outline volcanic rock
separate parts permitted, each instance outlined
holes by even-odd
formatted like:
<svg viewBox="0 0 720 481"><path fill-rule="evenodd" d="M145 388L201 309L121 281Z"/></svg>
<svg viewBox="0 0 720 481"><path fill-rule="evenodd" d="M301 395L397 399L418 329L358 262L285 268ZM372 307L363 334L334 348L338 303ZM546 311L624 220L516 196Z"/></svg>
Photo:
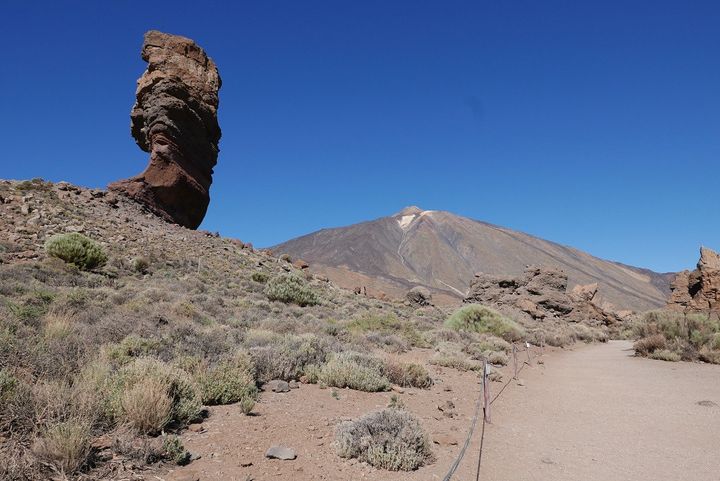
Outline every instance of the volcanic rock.
<svg viewBox="0 0 720 481"><path fill-rule="evenodd" d="M668 304L669 309L684 311L709 311L720 312L720 254L708 248L700 247L700 259L695 270L679 272L671 286L671 294Z"/></svg>
<svg viewBox="0 0 720 481"><path fill-rule="evenodd" d="M134 177L110 184L109 189L125 195L143 204L156 214L169 221L194 229L198 227L204 218L210 200L209 190L219 150L218 145L221 134L217 119L218 97L221 81L216 65L197 44L188 38L150 30L145 34L141 57L148 63L147 69L138 81L135 104L131 112L131 132L139 147L150 154L150 161L145 171Z"/></svg>
<svg viewBox="0 0 720 481"><path fill-rule="evenodd" d="M542 266L528 266L522 276L518 277L488 275L481 273L477 273L463 302L485 304L497 307L509 307L520 310L534 320L542 320L548 318L558 318L572 322L595 321L608 326L622 321L617 315L593 303L597 290L597 285L576 286L569 294L567 290L567 275L560 269Z"/></svg>
<svg viewBox="0 0 720 481"><path fill-rule="evenodd" d="M432 295L429 289L422 286L416 286L409 291L406 295L406 299L412 305L420 307L428 306L432 305Z"/></svg>

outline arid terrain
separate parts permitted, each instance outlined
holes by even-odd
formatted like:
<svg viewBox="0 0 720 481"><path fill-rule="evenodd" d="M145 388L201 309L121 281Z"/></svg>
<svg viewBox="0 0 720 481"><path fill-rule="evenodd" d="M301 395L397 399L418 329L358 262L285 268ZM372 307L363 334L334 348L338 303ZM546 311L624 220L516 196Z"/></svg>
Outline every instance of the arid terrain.
<svg viewBox="0 0 720 481"><path fill-rule="evenodd" d="M674 276L603 260L570 247L446 212L407 208L396 215L348 227L323 230L268 249L198 229L207 213L221 134L217 116L221 79L215 62L192 39L153 30L146 32L140 55L148 65L137 82L130 131L139 147L150 154L145 171L101 189L90 189L63 182L0 180L0 481L157 480L161 481L372 480L405 481L478 479L502 480L665 481L718 479L717 444L720 414L720 254L702 247L697 268Z"/></svg>
<svg viewBox="0 0 720 481"><path fill-rule="evenodd" d="M720 366L685 363L675 364L635 358L631 342L613 341L547 353L521 371L518 382L512 381L492 406L492 422L486 428L480 479L499 481L581 480L650 481L673 481L690 478L697 481L717 480L715 442L720 423ZM264 393L256 416L243 416L236 407L219 407L200 433L188 432L182 436L186 446L203 457L189 466L157 475L162 480L219 479L233 480L312 479L345 480L363 479L406 480L442 479L463 445L472 418L474 403L480 388L475 375L447 369L433 369L433 375L439 382L429 391L408 389L401 393L369 394L343 390L336 400L328 390L306 385L287 393ZM413 473L389 473L332 456L333 427L339 420L386 406L394 395L420 416L435 443L436 462ZM478 430L453 480L474 479L480 435ZM264 459L265 449L278 443L297 448L298 459L290 461ZM450 401L455 405L457 415L449 419L437 408ZM492 383L493 396L504 384ZM416 353L415 360L422 360L424 353Z"/></svg>

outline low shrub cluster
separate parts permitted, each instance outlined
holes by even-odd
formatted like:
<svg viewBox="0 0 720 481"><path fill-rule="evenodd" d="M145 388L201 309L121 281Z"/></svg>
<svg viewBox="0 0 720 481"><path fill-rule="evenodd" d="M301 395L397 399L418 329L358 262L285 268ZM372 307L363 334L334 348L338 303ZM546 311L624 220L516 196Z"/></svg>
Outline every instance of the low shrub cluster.
<svg viewBox="0 0 720 481"><path fill-rule="evenodd" d="M107 255L103 249L98 243L79 233L69 233L67 234L60 234L53 236L46 242L45 249L50 256L56 257L68 263L71 263L82 269L90 270L103 265L107 260Z"/></svg>
<svg viewBox="0 0 720 481"><path fill-rule="evenodd" d="M287 303L297 304L302 307L315 305L320 303L318 295L314 292L305 279L293 273L279 275L267 281L265 292L268 299Z"/></svg>
<svg viewBox="0 0 720 481"><path fill-rule="evenodd" d="M519 324L488 307L477 304L468 304L455 311L445 322L446 327L459 331L465 331L479 333L486 333L491 334L509 341L516 341L522 338L526 335L525 331Z"/></svg>
<svg viewBox="0 0 720 481"><path fill-rule="evenodd" d="M636 340L634 347L637 355L649 357L656 359L672 361L694 361L698 360L706 362L720 364L720 320L713 318L708 314L698 313L685 313L665 310L647 312L642 319L635 324L633 331Z"/></svg>
<svg viewBox="0 0 720 481"><path fill-rule="evenodd" d="M377 468L396 471L400 470L407 471L414 470L427 463L433 458L428 437L417 418L403 409L387 408L380 411L368 414L356 420L344 422L337 426L335 446L339 456L347 458L356 458Z"/></svg>
<svg viewBox="0 0 720 481"><path fill-rule="evenodd" d="M269 331L255 330L248 333L245 340L255 367L255 377L261 384L276 379L289 381L299 379L310 366L319 366L325 363L332 352L338 349L329 339L312 334L295 335L291 334L280 334Z"/></svg>
<svg viewBox="0 0 720 481"><path fill-rule="evenodd" d="M343 352L335 355L320 369L318 381L328 386L343 388L347 387L351 389L370 392L384 391L390 388L390 382L383 372L383 364L381 360L362 354L354 352Z"/></svg>

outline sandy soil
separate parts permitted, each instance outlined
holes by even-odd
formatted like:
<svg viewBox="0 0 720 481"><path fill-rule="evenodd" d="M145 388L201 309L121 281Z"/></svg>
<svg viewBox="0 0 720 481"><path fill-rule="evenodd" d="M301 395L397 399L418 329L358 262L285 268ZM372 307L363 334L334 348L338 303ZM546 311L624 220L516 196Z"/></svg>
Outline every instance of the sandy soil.
<svg viewBox="0 0 720 481"><path fill-rule="evenodd" d="M710 401L720 406L720 366L683 363L669 363L631 357L630 343L620 341L545 354L543 364L525 368L520 376L522 386L513 381L492 408L493 423L487 427L480 479L497 481L550 480L617 481L720 480L717 451L720 428L720 407L699 405L698 401ZM203 457L186 467L155 473L148 478L170 481L221 480L356 480L361 479L414 481L442 479L462 446L469 426L479 386L476 374L429 366L437 382L430 390L405 389L403 393L365 393L338 389L339 399L334 399L331 390L308 384L288 393L264 393L254 416L244 416L236 405L211 408L211 417L203 424L204 433L187 432L181 437L189 450ZM390 473L335 456L332 446L334 426L339 422L386 406L394 394L419 416L434 441L435 463L410 473ZM467 454L453 480L475 480L480 425ZM294 448L298 456L294 462L264 459L265 450L276 444ZM449 400L455 404L457 416L448 418L438 408ZM429 352L416 351L403 358L424 361ZM493 396L502 384L492 383Z"/></svg>
<svg viewBox="0 0 720 481"><path fill-rule="evenodd" d="M538 480L631 481L716 481L720 479L720 463L718 445L720 438L720 366L688 363L672 363L632 357L631 343L615 340L607 344L582 347L572 352L562 352L545 358L545 369L524 371L527 386L506 391L494 413L493 425L487 428L481 479L523 481ZM702 406L700 401L710 401L717 406Z"/></svg>

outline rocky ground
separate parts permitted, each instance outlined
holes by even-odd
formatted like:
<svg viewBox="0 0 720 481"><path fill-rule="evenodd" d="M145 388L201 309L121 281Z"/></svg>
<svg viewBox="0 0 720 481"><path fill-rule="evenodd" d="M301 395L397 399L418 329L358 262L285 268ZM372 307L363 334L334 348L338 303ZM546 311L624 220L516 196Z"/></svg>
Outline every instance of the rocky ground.
<svg viewBox="0 0 720 481"><path fill-rule="evenodd" d="M0 181L0 392L0 453L8 462L0 468L0 476L10 479L78 478L83 479L143 478L149 466L172 466L172 443L185 442L191 453L203 455L189 466L213 473L213 452L222 457L242 444L252 459L252 473L263 473L276 465L256 456L274 443L290 443L305 457L303 442L311 431L323 436L323 467L377 477L369 467L339 459L330 448L336 422L389 404L393 393L419 417L431 436L457 435L467 418L481 358L501 365L507 362L509 343L490 334L477 334L443 326L455 307L438 308L428 299L379 299L336 287L326 279L309 274L302 263L257 250L241 241L169 224L137 204L111 192L36 181ZM233 388L236 378L222 378L223 368L240 372L248 396L274 378L310 382L287 394L261 393L256 402L207 407L211 416L203 423L204 434L187 429L194 420L180 417L163 427L164 436L140 430L137 418L132 431L122 420L132 411L128 399L150 403L152 395L126 384L149 366L187 387L185 394L206 397L208 389ZM558 346L606 338L606 328L583 322L570 324L559 319L531 320L518 311L501 323L522 326L512 331L537 344L543 339ZM80 234L97 243L107 256L106 263L84 270L47 254L46 242L59 234ZM385 392L385 373L396 356L418 360L412 371L438 381L429 389L404 387ZM351 380L356 390L333 388L331 363L345 352L356 353L358 370L370 362L374 387L367 387L368 379ZM437 461L417 473L440 472L456 448L448 439L438 439ZM277 281L290 278L299 285L303 298L279 298L268 289ZM446 418L436 401L454 401L458 417ZM228 431L237 433L234 447L221 444ZM223 413L238 413L241 406L255 414L240 419ZM325 375L327 389L315 384L318 373ZM163 381L149 377L142 386ZM407 360L398 369L409 368Z"/></svg>

